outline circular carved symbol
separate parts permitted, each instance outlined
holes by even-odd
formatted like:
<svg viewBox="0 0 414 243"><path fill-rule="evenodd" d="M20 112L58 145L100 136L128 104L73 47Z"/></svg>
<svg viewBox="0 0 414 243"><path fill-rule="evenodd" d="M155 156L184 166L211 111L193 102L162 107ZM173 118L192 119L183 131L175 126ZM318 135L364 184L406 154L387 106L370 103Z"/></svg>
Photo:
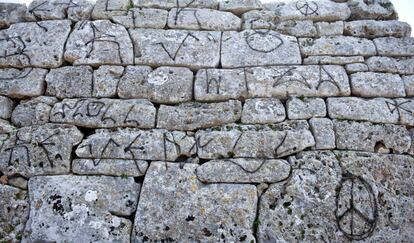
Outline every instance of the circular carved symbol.
<svg viewBox="0 0 414 243"><path fill-rule="evenodd" d="M314 15L319 15L318 10L318 4L314 2L313 1L309 2L306 0L300 0L296 2L296 7L299 12L303 15L305 16Z"/></svg>
<svg viewBox="0 0 414 243"><path fill-rule="evenodd" d="M360 176L355 176L351 174L344 175L338 188L337 189L335 214L338 228L346 237L352 240L361 240L370 236L375 228L378 215L377 202L372 188L370 184Z"/></svg>
<svg viewBox="0 0 414 243"><path fill-rule="evenodd" d="M273 51L280 47L283 43L283 40L276 34L270 33L270 31L262 32L264 33L255 31L255 33L246 36L246 42L251 49L259 52L268 53Z"/></svg>

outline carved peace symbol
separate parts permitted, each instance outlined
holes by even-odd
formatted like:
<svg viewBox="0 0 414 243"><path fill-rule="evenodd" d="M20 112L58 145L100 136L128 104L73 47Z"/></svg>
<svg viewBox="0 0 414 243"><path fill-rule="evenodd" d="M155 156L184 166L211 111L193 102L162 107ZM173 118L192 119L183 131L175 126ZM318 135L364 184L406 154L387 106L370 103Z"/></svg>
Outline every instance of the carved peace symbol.
<svg viewBox="0 0 414 243"><path fill-rule="evenodd" d="M319 15L318 10L319 8L317 3L313 2L314 1L309 2L306 0L300 0L296 2L296 8L301 14L305 16L314 15Z"/></svg>

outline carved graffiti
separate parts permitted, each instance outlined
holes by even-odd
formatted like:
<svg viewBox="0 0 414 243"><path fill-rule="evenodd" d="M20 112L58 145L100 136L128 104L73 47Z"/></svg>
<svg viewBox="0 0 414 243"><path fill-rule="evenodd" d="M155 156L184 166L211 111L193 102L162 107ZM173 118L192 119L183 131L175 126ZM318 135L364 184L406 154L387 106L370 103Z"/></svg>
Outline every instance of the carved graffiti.
<svg viewBox="0 0 414 243"><path fill-rule="evenodd" d="M402 101L398 102L397 100L394 100L394 102L385 101L387 106L387 107L392 114L396 111L398 115L398 121L401 122L402 116L402 112L405 112L411 115L413 115L413 111L405 107L403 107L403 105L411 103L411 100Z"/></svg>
<svg viewBox="0 0 414 243"><path fill-rule="evenodd" d="M279 75L273 77L274 79L273 87L276 87L281 85L288 84L294 82L298 82L296 83L302 84L308 88L311 89L311 86L303 75L298 71L296 67L291 67L286 70ZM271 68L277 72L279 71L273 68Z"/></svg>
<svg viewBox="0 0 414 243"><path fill-rule="evenodd" d="M245 40L250 49L251 49L258 52L265 53L269 53L274 51L284 44L283 39L276 33L272 33L269 28L268 30L253 30L254 33L249 34L245 36Z"/></svg>
<svg viewBox="0 0 414 243"><path fill-rule="evenodd" d="M296 8L302 15L306 16L319 15L319 7L317 3L313 1L304 0L300 0L296 2Z"/></svg>
<svg viewBox="0 0 414 243"><path fill-rule="evenodd" d="M190 33L187 33L187 34L181 42L177 49L174 51L169 51L165 44L161 42L155 43L155 45L160 45L170 58L175 61L175 60L177 56L180 51L180 50L184 45L189 37L190 37L196 40L196 41L200 41L199 40L197 37Z"/></svg>
<svg viewBox="0 0 414 243"><path fill-rule="evenodd" d="M19 65L23 66L26 65L31 65L31 60L30 56L26 53L26 49L27 47L21 36L17 36L11 37L6 34L2 34L4 35L0 40L0 42L4 47L5 45L4 52L0 54L0 58L3 58L16 57L17 61L18 61Z"/></svg>

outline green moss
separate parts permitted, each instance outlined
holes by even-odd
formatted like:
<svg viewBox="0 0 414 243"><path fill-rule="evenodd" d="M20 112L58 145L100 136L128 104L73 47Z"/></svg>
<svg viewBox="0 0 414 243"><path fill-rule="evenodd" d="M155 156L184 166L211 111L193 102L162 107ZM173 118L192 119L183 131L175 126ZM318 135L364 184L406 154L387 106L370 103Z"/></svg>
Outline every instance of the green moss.
<svg viewBox="0 0 414 243"><path fill-rule="evenodd" d="M123 179L127 179L129 177L125 174L122 174L121 177Z"/></svg>
<svg viewBox="0 0 414 243"><path fill-rule="evenodd" d="M130 1L127 7L127 9L128 11L134 7L133 3L134 2Z"/></svg>
<svg viewBox="0 0 414 243"><path fill-rule="evenodd" d="M232 151L231 151L227 153L228 157L233 158L235 155L236 154Z"/></svg>
<svg viewBox="0 0 414 243"><path fill-rule="evenodd" d="M287 212L289 215L292 215L292 210L293 209L289 208L288 207Z"/></svg>

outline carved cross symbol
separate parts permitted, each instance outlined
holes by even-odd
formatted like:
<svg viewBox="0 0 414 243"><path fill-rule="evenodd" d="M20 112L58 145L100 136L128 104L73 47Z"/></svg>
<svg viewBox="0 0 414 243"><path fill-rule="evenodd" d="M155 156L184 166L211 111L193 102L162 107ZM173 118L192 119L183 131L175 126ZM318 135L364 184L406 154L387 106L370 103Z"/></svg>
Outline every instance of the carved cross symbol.
<svg viewBox="0 0 414 243"><path fill-rule="evenodd" d="M394 114L394 111L397 111L399 122L401 122L401 114L403 111L408 113L412 115L413 115L413 112L410 110L406 108L402 107L402 105L406 104L411 103L411 100L406 100L408 101L404 101L398 102L399 101L394 101L394 103L387 101L386 102L387 107L392 114Z"/></svg>

